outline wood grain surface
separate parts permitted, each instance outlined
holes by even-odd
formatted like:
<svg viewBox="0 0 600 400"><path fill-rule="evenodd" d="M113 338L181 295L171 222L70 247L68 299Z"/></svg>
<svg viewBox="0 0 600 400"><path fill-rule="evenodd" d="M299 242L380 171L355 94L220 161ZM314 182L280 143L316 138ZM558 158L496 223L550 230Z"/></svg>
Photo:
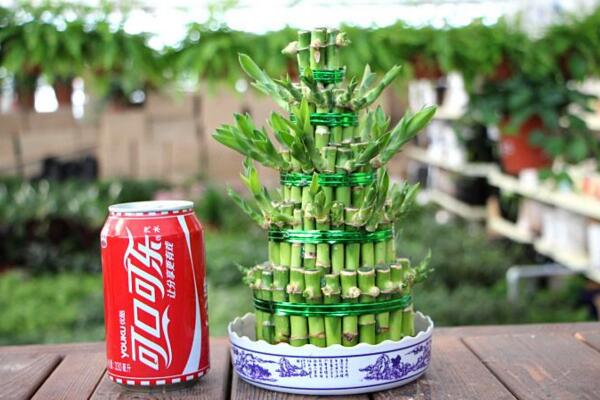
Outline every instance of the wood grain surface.
<svg viewBox="0 0 600 400"><path fill-rule="evenodd" d="M467 337L463 340L479 358L518 399L558 399L569 400L600 399L600 388L598 384L600 376L600 354L579 340L572 334L536 334L523 335L504 335L480 337Z"/></svg>
<svg viewBox="0 0 600 400"><path fill-rule="evenodd" d="M400 388L366 395L327 397L321 399L372 400L443 400L586 399L600 399L600 323L578 323L574 324L546 324L511 326L490 326L437 328L434 334L431 366L419 380ZM148 389L130 388L111 382L105 374L104 343L14 346L0 347L0 400L25 399L145 399L258 400L298 400L319 399L319 397L293 395L259 389L241 380L231 369L228 340L224 338L211 338L211 370L192 386L172 389Z"/></svg>

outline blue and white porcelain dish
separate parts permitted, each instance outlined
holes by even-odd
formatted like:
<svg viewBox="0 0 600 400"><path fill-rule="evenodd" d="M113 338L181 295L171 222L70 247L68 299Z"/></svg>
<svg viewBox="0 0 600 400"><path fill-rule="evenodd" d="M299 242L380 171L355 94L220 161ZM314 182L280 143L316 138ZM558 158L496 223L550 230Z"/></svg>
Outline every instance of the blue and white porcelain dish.
<svg viewBox="0 0 600 400"><path fill-rule="evenodd" d="M233 367L240 378L255 386L270 390L288 393L316 395L334 395L366 393L390 389L404 385L420 377L429 366L431 355L431 341L434 324L429 317L417 312L415 316L415 328L418 333L413 337L406 337L399 341L387 340L377 345L359 344L353 347L345 347L338 345L322 348L311 345L293 347L286 343L272 345L262 340L255 341L255 320L254 314L248 314L231 322L228 327L228 331L231 343L231 354Z"/></svg>

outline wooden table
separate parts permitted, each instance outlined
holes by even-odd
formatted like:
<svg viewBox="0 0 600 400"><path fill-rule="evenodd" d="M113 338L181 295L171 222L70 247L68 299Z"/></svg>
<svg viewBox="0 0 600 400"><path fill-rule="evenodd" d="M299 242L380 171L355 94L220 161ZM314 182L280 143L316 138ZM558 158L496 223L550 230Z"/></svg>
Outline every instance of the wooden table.
<svg viewBox="0 0 600 400"><path fill-rule="evenodd" d="M414 399L600 399L600 323L581 323L577 324L560 324L443 328L436 329L433 340L432 361L430 368L420 380L401 388L369 395L343 397L357 400ZM162 399L205 399L209 400L228 399L244 400L275 399L299 399L311 397L279 394L258 389L240 380L230 368L228 343L225 338L212 338L211 343L211 371L193 387L177 391L153 391L137 392L111 382L105 375L103 343L94 343L0 347L0 399L20 399L32 397L36 399L139 399L143 398Z"/></svg>

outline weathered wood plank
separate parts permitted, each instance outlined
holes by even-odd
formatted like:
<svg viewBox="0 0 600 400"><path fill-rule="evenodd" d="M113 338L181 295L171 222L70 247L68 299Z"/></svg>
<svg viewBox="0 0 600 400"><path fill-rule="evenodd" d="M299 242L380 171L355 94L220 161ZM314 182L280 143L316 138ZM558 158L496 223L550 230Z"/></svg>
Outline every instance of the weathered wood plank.
<svg viewBox="0 0 600 400"><path fill-rule="evenodd" d="M557 323L535 324L507 325L480 325L456 327L436 327L436 335L441 336L453 336L457 337L470 336L478 336L510 334L546 333L550 332L555 333L567 333L574 334L578 332L600 331L600 322L580 322L576 323ZM74 352L100 352L104 351L104 342L84 342L82 343L52 344L39 344L27 345L5 346L0 347L2 353L8 352L19 353L29 352L42 353L51 353L64 354Z"/></svg>
<svg viewBox="0 0 600 400"><path fill-rule="evenodd" d="M578 332L600 331L600 322L580 322L576 323L554 323L532 324L510 325L483 325L452 327L436 327L435 331L435 335L440 336L452 336L456 337L477 336L500 335L550 333L557 333L574 334Z"/></svg>
<svg viewBox="0 0 600 400"><path fill-rule="evenodd" d="M592 332L578 332L574 335L577 339L582 341L589 345L591 347L598 351L600 351L600 331L596 332L594 331L590 331Z"/></svg>
<svg viewBox="0 0 600 400"><path fill-rule="evenodd" d="M429 369L419 380L400 388L373 394L373 400L390 400L394 399L403 400L430 400L445 399L478 400L483 398L514 400L514 396L502 385L464 344L458 338L440 336L436 333L433 338L432 359Z"/></svg>
<svg viewBox="0 0 600 400"><path fill-rule="evenodd" d="M47 354L57 354L64 355L68 353L79 352L105 352L105 346L104 342L83 342L81 343L48 344L18 345L0 347L0 353L24 353Z"/></svg>
<svg viewBox="0 0 600 400"><path fill-rule="evenodd" d="M1 352L0 357L0 399L29 399L35 392L60 361L60 356L53 354L40 354L16 353L6 354Z"/></svg>
<svg viewBox="0 0 600 400"><path fill-rule="evenodd" d="M481 337L469 337L462 339L513 394L520 399L545 399L578 400L598 398L598 377L600 377L600 355L578 340L573 335L561 334L532 334L528 335L504 335Z"/></svg>
<svg viewBox="0 0 600 400"><path fill-rule="evenodd" d="M96 387L105 370L106 359L104 353L78 353L67 354L60 364L54 370L38 390L33 398L38 400L47 399L88 399Z"/></svg>
<svg viewBox="0 0 600 400"><path fill-rule="evenodd" d="M233 371L231 391L231 400L314 400L318 399L345 400L367 400L369 399L368 395L340 396L309 396L288 394L265 390L249 384L244 381Z"/></svg>
<svg viewBox="0 0 600 400"><path fill-rule="evenodd" d="M159 389L145 389L135 388L131 389L113 382L105 375L102 378L91 399L130 399L134 398L155 399L188 399L211 400L219 400L228 398L229 386L230 363L229 358L229 347L226 339L222 338L211 338L210 354L211 362L211 370L195 384L190 387L182 388L177 390Z"/></svg>

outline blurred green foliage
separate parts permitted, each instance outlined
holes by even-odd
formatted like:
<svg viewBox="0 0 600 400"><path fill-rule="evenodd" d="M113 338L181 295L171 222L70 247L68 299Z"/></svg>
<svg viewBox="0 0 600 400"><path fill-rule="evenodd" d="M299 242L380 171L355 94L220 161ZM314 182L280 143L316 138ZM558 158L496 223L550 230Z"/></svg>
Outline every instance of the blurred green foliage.
<svg viewBox="0 0 600 400"><path fill-rule="evenodd" d="M14 344L44 342L56 342L76 340L97 340L103 337L103 312L102 281L100 275L68 273L54 275L32 276L21 271L10 271L0 274L0 344Z"/></svg>
<svg viewBox="0 0 600 400"><path fill-rule="evenodd" d="M32 183L14 179L3 179L0 183L0 269L12 266L18 266L33 273L42 273L66 271L91 272L100 272L98 239L100 230L107 214L107 209L110 204L150 199L158 189L165 186L157 182L149 181L139 182L134 180L93 183L80 181L52 182L44 180Z"/></svg>
<svg viewBox="0 0 600 400"><path fill-rule="evenodd" d="M507 268L514 264L533 263L529 248L503 241L488 241L483 228L454 219L442 225L435 221L435 210L427 208L416 211L411 222L403 225L398 238L398 253L417 261L432 249L431 264L436 270L416 291L416 307L432 317L438 326L480 324L575 321L589 319L587 312L579 300L583 287L582 279L572 278L559 290L539 289L519 305L507 304L504 277ZM62 265L57 269L42 258L36 268L14 269L0 273L0 344L19 343L101 340L104 334L102 308L102 275L95 273L80 273L79 267L72 268L78 253L62 249L49 251L60 252ZM209 185L204 190L200 200L196 202L197 212L206 230L206 254L209 289L209 315L211 335L225 335L227 321L252 310L251 293L241 282L242 276L237 265L250 266L266 259L265 235L227 197L222 189ZM95 235L91 246L87 248L86 259L99 264ZM142 195L139 188L131 191L131 197L122 193L122 199L133 200ZM50 271L64 271L59 274L45 273L31 275L30 271L41 272L45 267ZM17 249L25 253L30 252L23 241ZM148 182L145 191L157 185ZM60 185L51 185L56 190Z"/></svg>
<svg viewBox="0 0 600 400"><path fill-rule="evenodd" d="M237 60L237 53L247 53L270 74L280 76L295 71L295 60L280 54L287 43L295 39L295 30L288 28L259 35L231 30L212 19L205 24L188 24L186 35L173 47L154 49L148 44L153 35L146 33L130 34L123 29L131 10L119 3L104 1L102 9L63 1L32 5L26 2L10 8L0 8L0 64L20 79L32 74L41 74L51 81L83 75L89 84L104 93L116 85L127 94L137 88L157 88L174 82L180 77L197 79L211 83L222 81L233 83L242 76ZM351 75L359 75L367 62L376 71L384 71L399 63L404 64L406 77L425 72L441 72L460 71L464 76L468 88L474 88L481 79L498 76L498 72L504 69L536 79L580 80L600 73L600 55L596 50L600 45L600 7L588 15L576 16L566 15L558 22L548 27L540 37L533 38L526 34L518 21L499 20L496 24L484 24L480 19L461 27L415 27L401 21L389 26L378 28L362 28L343 26L353 44L352 50L341 53Z"/></svg>
<svg viewBox="0 0 600 400"><path fill-rule="evenodd" d="M506 301L505 273L508 268L514 265L535 264L535 256L529 247L504 240L487 240L484 226L453 220L445 224L437 224L433 210L421 210L414 223L407 224L400 233L398 246L400 254L418 262L431 247L432 255L430 264L435 271L415 292L416 307L432 317L439 326L483 324L497 324L574 321L590 320L590 315L581 301L585 278L569 278L564 286L557 290L538 289L533 296L518 304L511 304Z"/></svg>

